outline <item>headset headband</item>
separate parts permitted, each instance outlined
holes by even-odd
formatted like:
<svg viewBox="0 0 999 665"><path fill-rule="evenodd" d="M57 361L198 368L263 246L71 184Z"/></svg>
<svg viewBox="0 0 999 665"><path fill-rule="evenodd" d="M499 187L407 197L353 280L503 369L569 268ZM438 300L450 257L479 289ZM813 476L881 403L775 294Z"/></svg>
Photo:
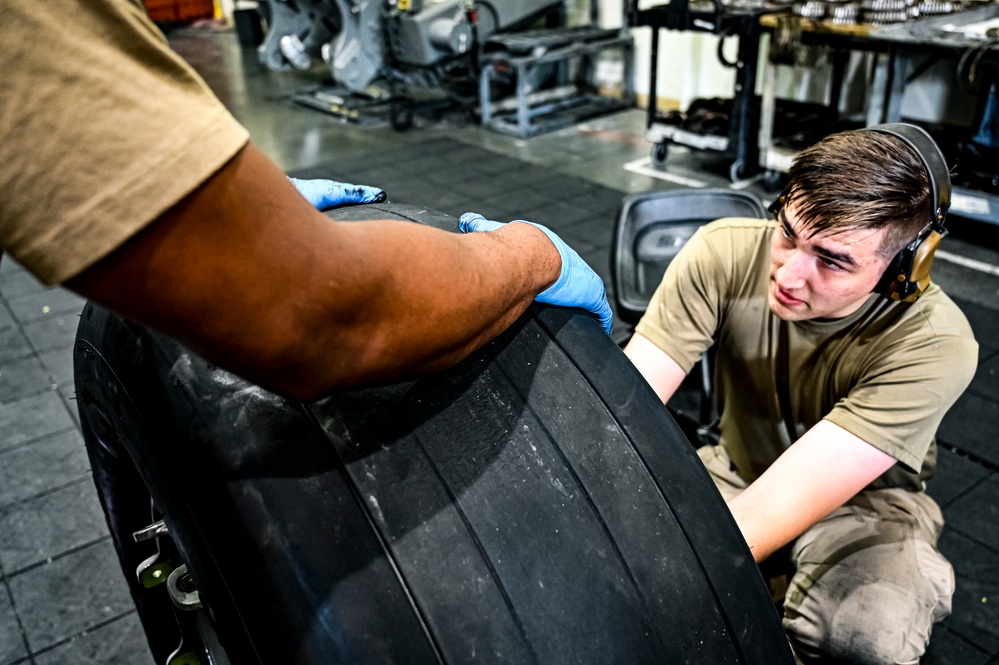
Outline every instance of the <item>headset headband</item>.
<svg viewBox="0 0 999 665"><path fill-rule="evenodd" d="M887 123L866 128L866 131L874 131L895 136L915 151L923 163L929 180L932 199L932 216L930 223L933 229L943 235L945 219L951 203L951 181L945 159L937 144L925 130L915 125L906 123Z"/></svg>

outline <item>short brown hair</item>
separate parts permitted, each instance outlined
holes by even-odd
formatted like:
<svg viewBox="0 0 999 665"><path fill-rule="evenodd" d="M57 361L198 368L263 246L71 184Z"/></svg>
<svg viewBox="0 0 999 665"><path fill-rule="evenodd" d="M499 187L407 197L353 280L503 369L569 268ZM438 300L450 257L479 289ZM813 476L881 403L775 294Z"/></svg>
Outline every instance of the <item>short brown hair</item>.
<svg viewBox="0 0 999 665"><path fill-rule="evenodd" d="M930 220L933 212L929 178L923 161L913 149L896 136L874 131L855 130L831 135L800 153L790 169L785 202L793 201L798 219L809 227L811 235L832 231L852 229L889 229L879 253L888 259L914 239Z"/></svg>

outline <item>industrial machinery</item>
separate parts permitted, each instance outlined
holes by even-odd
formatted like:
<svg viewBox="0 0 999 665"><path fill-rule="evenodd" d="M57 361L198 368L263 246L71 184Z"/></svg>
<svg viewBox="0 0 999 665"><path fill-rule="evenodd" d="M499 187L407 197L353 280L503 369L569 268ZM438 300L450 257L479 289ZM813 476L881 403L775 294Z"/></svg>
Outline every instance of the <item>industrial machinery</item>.
<svg viewBox="0 0 999 665"><path fill-rule="evenodd" d="M366 112L395 100L393 122L400 130L411 122L417 91L441 93L430 97L431 104L450 101L472 104L477 97L476 46L497 32L521 29L542 20L548 25L555 26L565 23L564 0L501 0L490 2L457 0L268 0L271 18L270 30L259 49L260 61L273 70L308 69L320 56L329 68L334 86L320 85L297 96L295 101L357 121Z"/></svg>
<svg viewBox="0 0 999 665"><path fill-rule="evenodd" d="M315 57L321 56L329 66L334 80L352 92L363 93L380 78L403 78L417 74L442 76L445 63L470 53L474 42L487 39L492 33L525 27L538 19L563 10L563 0L502 0L491 2L471 2L466 0L325 0L268 0L272 17L269 33L260 48L261 62L273 69L308 68Z"/></svg>
<svg viewBox="0 0 999 665"><path fill-rule="evenodd" d="M596 0L590 2L588 24L568 26L566 0L268 0L271 28L259 51L261 61L272 70L309 69L320 56L329 68L333 84L316 85L293 96L296 102L357 122L380 121L386 113L396 129L408 128L416 111L481 107L482 124L497 131L524 137L559 128L583 119L630 106L634 94L631 80L632 40L625 27L600 29ZM610 50L619 51L624 71L621 94L607 97L595 82L596 61Z"/></svg>

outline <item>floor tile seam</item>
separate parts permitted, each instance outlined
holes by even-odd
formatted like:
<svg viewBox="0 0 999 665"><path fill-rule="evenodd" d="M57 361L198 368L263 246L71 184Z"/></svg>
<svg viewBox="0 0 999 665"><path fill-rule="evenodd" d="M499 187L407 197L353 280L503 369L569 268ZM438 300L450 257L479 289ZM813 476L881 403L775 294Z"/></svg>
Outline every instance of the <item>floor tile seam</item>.
<svg viewBox="0 0 999 665"><path fill-rule="evenodd" d="M50 293L69 294L81 299L83 298L71 290L60 285L50 287L46 287L38 290L30 291L12 296L4 296L6 302L9 308L12 302L34 298L44 294ZM80 307L81 303L76 303L73 308L66 305L64 309L60 306L60 312L72 311L75 307ZM45 315L56 314L55 310L51 310Z"/></svg>
<svg viewBox="0 0 999 665"><path fill-rule="evenodd" d="M30 358L37 358L38 354L31 351L28 356L16 358L12 358L5 360L0 361L0 371L4 370L7 366L16 364Z"/></svg>
<svg viewBox="0 0 999 665"><path fill-rule="evenodd" d="M60 385L60 381L56 381L55 376L52 372L38 356L41 355L37 350L30 355L24 357L13 361L14 363L32 358L37 358L40 365L51 382L50 387L41 390L36 394L22 396L7 402L1 402L5 405L15 404L23 400L38 396L38 394L48 391L53 390L52 385ZM55 353L61 351L71 353L76 343L74 342L72 346L61 346L43 351L40 353ZM13 363L4 362L0 367L0 371L8 364ZM68 383L68 381L63 381L63 383Z"/></svg>
<svg viewBox="0 0 999 665"><path fill-rule="evenodd" d="M993 472L999 472L999 464L995 463L980 456L973 452L964 449L954 444L938 439L938 445L953 453L963 457Z"/></svg>
<svg viewBox="0 0 999 665"><path fill-rule="evenodd" d="M985 655L990 654L990 650L987 648L973 641L973 640L966 636L954 627L949 625L940 625L945 629L953 636L957 639Z"/></svg>
<svg viewBox="0 0 999 665"><path fill-rule="evenodd" d="M106 534L93 540L80 544L19 569L6 574L5 579L10 580L48 565L84 550L104 542L112 540L111 534Z"/></svg>
<svg viewBox="0 0 999 665"><path fill-rule="evenodd" d="M15 356L3 362L3 364L11 364L23 361L32 358L37 358L39 354L31 345L29 341L25 335L25 340L28 344L31 350L24 355ZM18 331L24 336L23 329Z"/></svg>
<svg viewBox="0 0 999 665"><path fill-rule="evenodd" d="M85 473L79 477L56 486L47 489L29 496L18 499L10 503L0 505L0 516L13 511L28 502L51 495L68 488L73 487L92 480L92 470L88 467Z"/></svg>
<svg viewBox="0 0 999 665"><path fill-rule="evenodd" d="M973 385L966 388L965 394L970 394L985 400L985 401L989 401L999 403L999 396L983 391L976 389Z"/></svg>
<svg viewBox="0 0 999 665"><path fill-rule="evenodd" d="M75 338L72 343L48 349L39 353L41 355L59 352L72 352L76 344Z"/></svg>
<svg viewBox="0 0 999 665"><path fill-rule="evenodd" d="M78 429L75 425L37 437L28 441L22 442L10 447L0 450L0 456L12 451L15 451L26 447L67 433L73 431L78 431Z"/></svg>
<svg viewBox="0 0 999 665"><path fill-rule="evenodd" d="M991 545L980 540L975 536L956 526L950 521L945 520L945 528L949 530L953 533L959 535L977 545L980 546L993 553L999 555L999 548L993 545Z"/></svg>
<svg viewBox="0 0 999 665"><path fill-rule="evenodd" d="M977 480L959 492L953 497L939 506L943 508L949 507L984 483L995 475L993 472L992 474L988 474Z"/></svg>
<svg viewBox="0 0 999 665"><path fill-rule="evenodd" d="M79 316L83 305L77 305L72 308L68 308L64 310L53 310L39 317L30 319L21 319L17 314L13 314L14 319L23 326L26 325L33 325L43 323L50 320L62 317L73 315Z"/></svg>
<svg viewBox="0 0 999 665"><path fill-rule="evenodd" d="M24 400L43 395L49 392L57 392L60 384L54 381L50 375L48 378L50 382L45 387L28 392L15 395L9 400L0 400L0 406L10 406Z"/></svg>
<svg viewBox="0 0 999 665"><path fill-rule="evenodd" d="M25 280L29 278L33 280L26 283L15 284L14 292L10 293L3 289L0 289L0 297L8 300L25 295L40 293L49 290L54 287L47 287L39 282L32 274L25 271L23 274L18 276L17 279ZM0 272L0 280L7 274ZM22 287L21 289L15 288L18 286Z"/></svg>
<svg viewBox="0 0 999 665"><path fill-rule="evenodd" d="M84 308L86 303L78 305L72 309L68 309L60 314L52 313L51 315L47 315L39 319L37 319L21 324L29 326L36 325L58 318L57 316L82 318Z"/></svg>
<svg viewBox="0 0 999 665"><path fill-rule="evenodd" d="M30 339L25 332L24 328L25 324L15 315L9 304L9 301L5 301L6 306L9 313L14 322L14 326L11 328L17 329L25 338L30 344Z"/></svg>
<svg viewBox="0 0 999 665"><path fill-rule="evenodd" d="M70 404L70 398L65 395L61 389L65 385L72 383L74 384L73 389L72 401L78 401L75 386L75 382L66 382L66 384L56 384L60 386L60 390L57 390L61 401L69 413L71 419L75 425L74 429L80 432L80 427L77 420L80 416L78 408L75 404Z"/></svg>
<svg viewBox="0 0 999 665"><path fill-rule="evenodd" d="M4 665L25 665L29 664L34 665L35 661L30 655L29 656L21 658Z"/></svg>
<svg viewBox="0 0 999 665"><path fill-rule="evenodd" d="M130 615L137 613L137 610L133 608L115 616L92 625L68 637L61 639L54 643L29 653L31 657L42 655L73 641L84 637L90 633L105 627Z"/></svg>
<svg viewBox="0 0 999 665"><path fill-rule="evenodd" d="M9 578L5 573L2 563L0 563L0 576L2 579L3 587L13 612L22 643L28 656L24 658L14 661L14 663L22 663L29 662L33 664L34 660L32 654L26 631L14 600L13 593L9 584Z"/></svg>
<svg viewBox="0 0 999 665"><path fill-rule="evenodd" d="M31 339L26 337L28 343L31 348L31 352L28 356L23 356L13 359L16 361L22 361L32 357L36 358L41 362L40 356L58 352L71 352L75 345L75 338L72 344L40 347L42 348L35 347ZM43 368L48 372L48 368L42 363ZM75 336L75 327L74 329L74 338Z"/></svg>
<svg viewBox="0 0 999 665"><path fill-rule="evenodd" d="M988 656L990 654L994 653L992 648L976 641L975 637L965 634L960 628L949 624L944 626L950 632L952 636L971 647L982 653L982 655Z"/></svg>

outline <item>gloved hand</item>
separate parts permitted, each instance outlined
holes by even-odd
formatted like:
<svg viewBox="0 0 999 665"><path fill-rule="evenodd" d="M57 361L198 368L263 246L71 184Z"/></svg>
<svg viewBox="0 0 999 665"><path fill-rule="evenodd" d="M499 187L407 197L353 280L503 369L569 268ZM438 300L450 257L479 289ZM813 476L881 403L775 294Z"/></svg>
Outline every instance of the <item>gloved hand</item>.
<svg viewBox="0 0 999 665"><path fill-rule="evenodd" d="M530 224L544 232L558 250L561 260L561 270L558 279L549 287L534 299L538 302L559 306L578 307L589 310L608 334L611 333L613 317L606 295L605 287L602 281L580 257L554 233L544 226L524 220L514 221ZM467 212L460 216L459 227L462 232L494 231L506 224L489 220L476 213Z"/></svg>
<svg viewBox="0 0 999 665"><path fill-rule="evenodd" d="M323 179L304 180L289 178L291 182L306 199L315 207L321 211L349 204L377 203L385 201L387 197L382 189L374 187L344 183Z"/></svg>

